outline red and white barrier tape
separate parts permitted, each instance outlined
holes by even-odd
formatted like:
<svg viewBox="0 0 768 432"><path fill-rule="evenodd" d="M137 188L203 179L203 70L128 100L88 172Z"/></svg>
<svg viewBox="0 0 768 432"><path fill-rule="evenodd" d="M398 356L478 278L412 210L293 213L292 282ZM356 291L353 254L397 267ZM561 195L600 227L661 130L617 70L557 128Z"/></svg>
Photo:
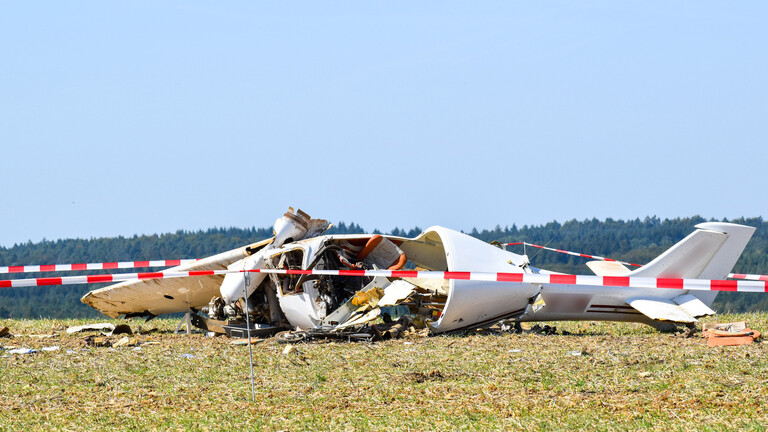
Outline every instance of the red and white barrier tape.
<svg viewBox="0 0 768 432"><path fill-rule="evenodd" d="M599 260L611 262L616 262L621 264L639 267L643 265L619 261L614 259L568 251L550 248L525 242L517 242L515 243L506 243L507 246L514 245L525 245L547 250L570 255ZM748 274L739 274L731 273L726 277L734 279L762 281L768 281L768 275Z"/></svg>
<svg viewBox="0 0 768 432"><path fill-rule="evenodd" d="M728 278L738 279L745 280L764 281L768 281L768 275L748 274L736 274L732 273L728 275Z"/></svg>
<svg viewBox="0 0 768 432"><path fill-rule="evenodd" d="M518 242L514 243L506 243L505 246L520 245L524 245L542 249L575 256L592 259L611 262L615 262L626 265L638 267L642 267L642 265L620 261L614 259L598 256L589 255L580 253L557 249L547 247L539 245L529 243L525 242Z"/></svg>
<svg viewBox="0 0 768 432"><path fill-rule="evenodd" d="M161 260L141 261L115 262L72 264L29 265L23 266L0 266L0 274L17 273L71 271L100 270L151 267L169 267L196 262L196 259L185 259L183 260Z"/></svg>
<svg viewBox="0 0 768 432"><path fill-rule="evenodd" d="M748 281L634 277L540 274L468 272L410 271L368 270L297 270L257 269L246 272L298 275L397 277L522 283L623 287L630 288L650 288L711 291L768 292L768 281ZM245 270L205 270L201 271L163 272L78 276L8 280L0 280L0 288L4 288L118 282L133 280L187 277L241 273Z"/></svg>
<svg viewBox="0 0 768 432"><path fill-rule="evenodd" d="M198 261L197 259L181 259L179 260L158 260L96 263L70 264L33 265L19 266L0 266L0 274L71 271L101 270L154 267L172 267L192 263ZM628 263L607 258L548 248L533 244L522 242L516 243L508 243L505 245L518 245L525 244L530 246L583 257L616 262L641 267L641 265ZM734 279L757 281L768 281L768 275L752 274L739 274L731 273L726 277ZM94 282L74 282L72 283L92 283ZM44 279L57 279L55 278L41 278ZM8 281L0 281L1 284ZM0 285L0 287L6 287L8 286ZM106 282L113 282L109 280Z"/></svg>

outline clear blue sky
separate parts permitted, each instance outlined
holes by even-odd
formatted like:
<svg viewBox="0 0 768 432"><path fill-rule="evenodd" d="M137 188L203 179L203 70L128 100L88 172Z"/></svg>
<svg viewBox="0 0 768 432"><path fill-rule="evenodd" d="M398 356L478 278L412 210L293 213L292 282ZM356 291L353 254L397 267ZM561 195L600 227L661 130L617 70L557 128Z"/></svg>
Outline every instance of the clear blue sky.
<svg viewBox="0 0 768 432"><path fill-rule="evenodd" d="M2 182L0 247L31 240L147 234L218 227L267 227L291 205L332 221L357 222L368 230L440 225L466 230L591 218L679 217L697 215L714 218L768 215L766 167L768 160L768 2L443 2L1 2L0 7L0 171Z"/></svg>

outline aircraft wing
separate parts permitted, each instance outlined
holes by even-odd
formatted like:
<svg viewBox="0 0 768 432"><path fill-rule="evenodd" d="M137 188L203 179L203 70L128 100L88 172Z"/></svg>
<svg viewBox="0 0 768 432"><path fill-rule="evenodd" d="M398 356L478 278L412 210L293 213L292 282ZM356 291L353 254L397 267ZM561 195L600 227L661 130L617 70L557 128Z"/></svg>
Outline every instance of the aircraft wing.
<svg viewBox="0 0 768 432"><path fill-rule="evenodd" d="M223 280L223 274L185 278L149 279L124 282L91 291L82 297L81 301L93 307L106 315L115 318L121 314L152 315L180 312L185 312L190 308L197 308L207 305L213 297L219 295L219 288ZM258 249L270 243L274 239L269 239L208 257L192 263L167 269L171 271L223 270L229 265L251 254L253 250Z"/></svg>

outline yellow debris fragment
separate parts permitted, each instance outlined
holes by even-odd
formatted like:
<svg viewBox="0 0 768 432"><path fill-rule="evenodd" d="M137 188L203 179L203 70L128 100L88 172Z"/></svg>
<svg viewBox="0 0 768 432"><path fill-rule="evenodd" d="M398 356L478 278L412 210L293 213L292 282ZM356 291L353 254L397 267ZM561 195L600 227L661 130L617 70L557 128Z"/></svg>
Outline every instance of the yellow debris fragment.
<svg viewBox="0 0 768 432"><path fill-rule="evenodd" d="M366 291L360 291L356 292L351 302L353 306L362 306L367 305L371 307L375 307L380 299L384 296L384 290L380 287L375 287Z"/></svg>

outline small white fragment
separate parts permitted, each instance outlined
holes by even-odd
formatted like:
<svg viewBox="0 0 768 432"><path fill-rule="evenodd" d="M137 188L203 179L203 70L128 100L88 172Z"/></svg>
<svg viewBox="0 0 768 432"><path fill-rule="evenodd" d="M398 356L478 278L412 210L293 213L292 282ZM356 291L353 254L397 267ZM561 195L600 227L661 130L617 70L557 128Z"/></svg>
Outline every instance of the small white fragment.
<svg viewBox="0 0 768 432"><path fill-rule="evenodd" d="M61 348L58 346L50 346L48 347L43 347L42 350L48 352L57 351Z"/></svg>

